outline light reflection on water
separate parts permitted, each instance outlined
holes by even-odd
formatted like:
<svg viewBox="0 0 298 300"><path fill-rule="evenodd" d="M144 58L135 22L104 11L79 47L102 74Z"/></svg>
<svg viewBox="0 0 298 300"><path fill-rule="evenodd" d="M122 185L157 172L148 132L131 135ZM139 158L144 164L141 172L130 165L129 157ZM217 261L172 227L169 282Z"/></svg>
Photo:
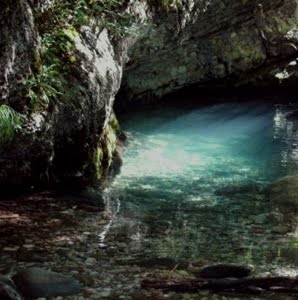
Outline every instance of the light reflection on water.
<svg viewBox="0 0 298 300"><path fill-rule="evenodd" d="M274 121L274 138L283 144L281 151L281 163L283 167L287 168L290 173L293 173L293 171L296 171L296 167L298 160L298 119L293 119L285 117L287 116L287 109L282 107L278 107L275 112Z"/></svg>
<svg viewBox="0 0 298 300"><path fill-rule="evenodd" d="M227 103L193 109L169 108L162 110L131 114L123 117L122 124L129 137L129 143L124 154L124 164L120 174L109 190L110 196L121 200L121 210L115 218L107 237L107 243L115 248L118 255L131 258L138 257L169 256L209 262L231 262L252 263L263 271L275 269L294 272L298 266L298 241L294 231L285 236L271 234L272 226L289 224L289 220L278 212L268 200L264 190L268 184L279 177L297 172L298 164L298 123L285 118L285 108L268 103L261 104L255 103ZM219 193L218 191L228 186L245 186L256 187L237 193Z"/></svg>

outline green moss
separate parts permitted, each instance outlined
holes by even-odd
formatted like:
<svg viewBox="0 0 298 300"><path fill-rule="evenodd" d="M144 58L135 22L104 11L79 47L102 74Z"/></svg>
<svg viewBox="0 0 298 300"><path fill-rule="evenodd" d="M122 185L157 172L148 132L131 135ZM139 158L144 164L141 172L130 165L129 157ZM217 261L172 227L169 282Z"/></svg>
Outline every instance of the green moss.
<svg viewBox="0 0 298 300"><path fill-rule="evenodd" d="M37 50L34 50L33 52L33 56L34 62L33 69L35 73L40 74L42 71L42 64L40 54Z"/></svg>
<svg viewBox="0 0 298 300"><path fill-rule="evenodd" d="M283 19L276 16L275 17L271 19L272 24L271 26L273 27L272 30L274 32L276 31L282 34L285 34L290 30L296 27L297 20L293 18L291 18Z"/></svg>
<svg viewBox="0 0 298 300"><path fill-rule="evenodd" d="M108 167L111 165L114 151L115 151L117 139L117 137L114 129L109 125L107 129L106 128L105 141L105 158L108 163Z"/></svg>
<svg viewBox="0 0 298 300"><path fill-rule="evenodd" d="M90 181L97 182L105 177L113 161L114 154L117 144L117 137L120 132L120 126L118 121L114 113L112 113L108 124L103 133L98 145L92 153L91 156L91 160L89 164L86 169L86 174L88 173L92 180Z"/></svg>
<svg viewBox="0 0 298 300"><path fill-rule="evenodd" d="M177 9L181 4L182 6L182 1L180 0L161 0L162 5L167 8L169 7L173 7Z"/></svg>
<svg viewBox="0 0 298 300"><path fill-rule="evenodd" d="M63 33L67 36L68 36L70 40L75 41L79 36L79 34L77 30L73 27L69 27L64 29L63 28Z"/></svg>
<svg viewBox="0 0 298 300"><path fill-rule="evenodd" d="M91 168L92 177L97 181L101 179L102 175L102 165L103 155L103 151L100 147L96 147L96 148L92 155L92 159L90 168Z"/></svg>
<svg viewBox="0 0 298 300"><path fill-rule="evenodd" d="M121 128L119 123L114 112L111 115L109 123L111 128L112 129L113 129L116 134L119 134L121 132Z"/></svg>

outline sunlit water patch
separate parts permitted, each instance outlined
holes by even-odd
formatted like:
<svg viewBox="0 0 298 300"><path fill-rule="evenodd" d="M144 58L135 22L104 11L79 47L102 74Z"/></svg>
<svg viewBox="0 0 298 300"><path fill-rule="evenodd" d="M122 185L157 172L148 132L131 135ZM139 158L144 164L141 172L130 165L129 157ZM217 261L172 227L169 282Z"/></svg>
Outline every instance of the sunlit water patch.
<svg viewBox="0 0 298 300"><path fill-rule="evenodd" d="M124 152L124 163L121 172L107 192L110 201L121 201L120 209L115 216L106 236L106 241L110 256L116 257L120 263L157 257L171 257L204 263L223 262L246 263L253 264L259 272L272 272L272 274L297 274L298 260L298 240L292 213L286 217L268 200L266 189L270 183L280 177L297 172L298 164L298 141L295 122L286 121L283 109L273 104L254 103L229 103L191 109L169 108L131 114L123 116L122 125L128 136L128 145ZM281 228L286 226L290 229L285 233L272 232L272 228Z"/></svg>

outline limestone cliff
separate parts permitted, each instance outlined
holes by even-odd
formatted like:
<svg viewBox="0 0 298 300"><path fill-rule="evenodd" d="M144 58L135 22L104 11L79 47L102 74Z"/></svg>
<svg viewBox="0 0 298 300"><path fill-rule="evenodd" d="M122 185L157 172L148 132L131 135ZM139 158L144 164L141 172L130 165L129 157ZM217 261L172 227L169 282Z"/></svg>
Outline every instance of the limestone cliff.
<svg viewBox="0 0 298 300"><path fill-rule="evenodd" d="M0 141L0 188L57 183L67 184L96 182L104 177L112 163L117 141L118 126L113 111L114 99L122 81L121 103L147 98L159 98L169 93L189 85L236 85L268 79L281 70L297 56L298 31L297 24L298 0L250 1L222 0L180 1L178 5L162 6L159 0L122 1L119 9L129 17L131 29L124 32L115 32L123 29L120 24L102 21L99 25L93 19L88 23L82 21L83 16L79 15L81 26L60 28L57 24L57 14L51 15L57 4L54 0L5 0L0 2L0 103L12 107L21 117L22 125L11 140ZM125 69L123 81L122 76L124 65ZM51 24L57 25L54 31ZM70 18L63 15L59 18Z"/></svg>
<svg viewBox="0 0 298 300"><path fill-rule="evenodd" d="M52 183L71 184L91 184L103 178L112 163L119 129L113 110L114 97L120 86L123 62L126 58L126 51L131 42L131 38L127 36L123 37L109 32L105 27L94 24L86 24L74 27L55 28L55 18L59 17L53 12L55 1L8 0L0 3L0 20L1 24L0 35L1 46L0 69L0 103L12 107L22 117L22 128L16 132L12 140L2 140L0 144L0 187L4 189L14 186L26 187ZM132 0L128 7L133 11L137 22L142 22L142 4Z"/></svg>
<svg viewBox="0 0 298 300"><path fill-rule="evenodd" d="M139 40L130 50L129 54L130 60L126 67L125 76L122 85L122 99L134 101L141 98L159 98L168 93L189 85L206 86L226 86L230 87L248 84L261 85L266 80L272 83L275 74L279 72L280 67L284 67L290 59L297 57L298 35L298 2L294 0L264 0L260 1L244 0L205 0L201 1L183 0L183 5L175 9L166 10L154 7L152 23L156 25L149 36Z"/></svg>

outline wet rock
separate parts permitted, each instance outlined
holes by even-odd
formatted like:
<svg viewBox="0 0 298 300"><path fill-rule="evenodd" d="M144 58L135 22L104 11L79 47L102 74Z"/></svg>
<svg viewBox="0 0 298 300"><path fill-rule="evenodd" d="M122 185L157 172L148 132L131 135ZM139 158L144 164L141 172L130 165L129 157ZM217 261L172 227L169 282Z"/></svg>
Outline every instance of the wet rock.
<svg viewBox="0 0 298 300"><path fill-rule="evenodd" d="M276 225L278 226L274 226L271 230L272 233L279 234L286 234L290 232L291 232L291 228L290 226L282 225Z"/></svg>
<svg viewBox="0 0 298 300"><path fill-rule="evenodd" d="M260 188L255 184L247 184L243 185L233 185L224 187L217 190L215 192L216 195L224 196L227 195L231 195L241 193L253 193L260 192Z"/></svg>
<svg viewBox="0 0 298 300"><path fill-rule="evenodd" d="M13 280L18 289L27 297L44 297L65 296L72 295L80 293L82 289L80 283L76 280L72 278L58 273L45 270L37 267L33 267L19 272L13 277Z"/></svg>
<svg viewBox="0 0 298 300"><path fill-rule="evenodd" d="M262 234L266 232L266 228L265 228L261 226L252 226L251 229L254 234Z"/></svg>
<svg viewBox="0 0 298 300"><path fill-rule="evenodd" d="M91 266L97 263L97 260L95 258L91 257L90 257L86 259L85 262L86 265Z"/></svg>
<svg viewBox="0 0 298 300"><path fill-rule="evenodd" d="M79 199L80 197L82 202L83 201L88 204L97 206L104 207L104 201L103 197L102 192L101 190L90 187L88 187L79 193Z"/></svg>
<svg viewBox="0 0 298 300"><path fill-rule="evenodd" d="M103 292L102 290L98 295L101 299L101 297L104 298L109 297L111 293L111 289L109 288L105 288L104 290L103 288Z"/></svg>
<svg viewBox="0 0 298 300"><path fill-rule="evenodd" d="M226 277L240 278L249 276L252 273L253 269L251 266L238 265L234 264L219 264L215 265L207 266L203 268L202 268L198 274L200 277L207 278L228 278Z"/></svg>
<svg viewBox="0 0 298 300"><path fill-rule="evenodd" d="M258 224L261 225L267 222L269 218L269 214L258 214L260 215L252 216L251 219L254 224Z"/></svg>
<svg viewBox="0 0 298 300"><path fill-rule="evenodd" d="M269 198L272 203L284 208L291 210L294 208L298 208L298 176L293 175L291 176L286 176L281 178L277 180L269 186L268 192Z"/></svg>
<svg viewBox="0 0 298 300"><path fill-rule="evenodd" d="M23 299L16 289L16 288L12 280L11 279L4 276L0 275L0 299L3 300L21 300Z"/></svg>

